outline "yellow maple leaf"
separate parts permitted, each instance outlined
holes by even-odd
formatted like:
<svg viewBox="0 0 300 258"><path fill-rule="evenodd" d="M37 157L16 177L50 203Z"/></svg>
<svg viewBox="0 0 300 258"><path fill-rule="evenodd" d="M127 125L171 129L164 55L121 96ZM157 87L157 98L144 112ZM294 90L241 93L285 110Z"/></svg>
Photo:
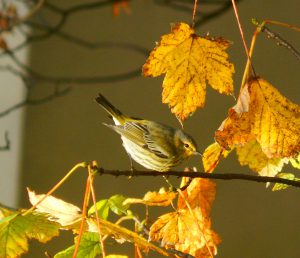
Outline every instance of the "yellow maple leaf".
<svg viewBox="0 0 300 258"><path fill-rule="evenodd" d="M237 104L229 110L228 117L222 124L215 134L215 138L220 145L225 148L230 149L238 146L242 146L251 140L256 139L265 155L269 158L277 158L294 157L298 155L300 151L300 107L289 100L282 95L269 83L261 78L257 77L249 80L242 90Z"/></svg>
<svg viewBox="0 0 300 258"><path fill-rule="evenodd" d="M228 62L228 54L224 51L229 47L229 42L221 38L215 39L207 37L203 38L195 34L195 32L188 24L182 23L177 23L172 26L172 30L170 34L163 35L160 42L151 53L143 67L143 74L146 76L151 76L155 77L160 75L166 73L163 85L162 101L170 106L173 113L182 121L195 112L196 108L204 106L206 93L206 86L207 82L216 90L227 95L233 93L233 84L232 75L234 72L234 65Z"/></svg>
<svg viewBox="0 0 300 258"><path fill-rule="evenodd" d="M219 162L222 156L225 158L227 157L230 152L231 151L226 150L220 146L217 142L215 142L207 147L204 152L203 155L202 160L205 172L210 173L215 169Z"/></svg>
<svg viewBox="0 0 300 258"><path fill-rule="evenodd" d="M124 205L131 204L144 204L150 206L167 206L171 204L172 200L176 197L177 193L173 191L166 192L164 188L162 188L158 191L160 192L147 192L143 198L143 199L134 198L130 198L126 199L123 203Z"/></svg>
<svg viewBox="0 0 300 258"><path fill-rule="evenodd" d="M195 178L183 192L178 197L177 211L165 214L158 218L151 227L149 235L151 240L156 241L160 241L165 248L174 248L179 251L193 255L195 257L211 257L217 253L217 246L220 242L219 236L211 229L210 212L212 203L215 197L215 183L207 179ZM189 179L183 178L183 182Z"/></svg>
<svg viewBox="0 0 300 258"><path fill-rule="evenodd" d="M211 257L211 254L216 255L217 251L216 245L220 243L220 237L211 229L210 220L203 219L201 211L197 208L193 210L194 215L191 214L189 210L183 209L160 216L158 220L151 226L149 234L150 240L155 241L160 241L162 246L166 248L173 248L182 252L187 253L195 257ZM196 217L197 221L194 221Z"/></svg>
<svg viewBox="0 0 300 258"><path fill-rule="evenodd" d="M300 152L300 107L289 100L280 94L279 91L266 81L262 79L253 79L249 85L249 91L253 99L251 105L251 112L253 115L252 133L255 135L257 140L260 144L265 154L269 157L293 157Z"/></svg>
<svg viewBox="0 0 300 258"><path fill-rule="evenodd" d="M180 194L178 197L178 210L182 209L186 209L186 203L188 203L192 209L196 207L200 207L202 212L203 217L209 217L211 209L211 206L215 198L216 190L216 184L210 180L206 179L198 178L194 178L196 179L193 179L189 186L183 191L182 192L184 196L184 199Z"/></svg>
<svg viewBox="0 0 300 258"><path fill-rule="evenodd" d="M289 159L287 158L268 158L262 150L259 144L256 140L252 140L245 145L236 149L239 161L241 165L247 165L253 170L260 174L262 176L266 176L275 177L282 169L285 164L288 163Z"/></svg>

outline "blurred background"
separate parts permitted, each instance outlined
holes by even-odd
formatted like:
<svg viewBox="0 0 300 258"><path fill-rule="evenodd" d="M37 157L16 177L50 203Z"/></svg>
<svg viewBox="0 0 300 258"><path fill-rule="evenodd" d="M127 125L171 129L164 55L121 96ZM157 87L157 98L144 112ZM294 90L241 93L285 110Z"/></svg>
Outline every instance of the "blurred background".
<svg viewBox="0 0 300 258"><path fill-rule="evenodd" d="M0 57L1 84L0 91L0 144L2 148L0 154L0 202L11 207L29 207L26 186L39 193L45 193L69 171L78 162L95 160L105 169L130 169L130 163L118 135L101 124L110 122L105 112L95 103L94 98L100 92L126 114L158 121L176 127L180 125L167 106L161 103L162 77L156 78L144 78L141 74L141 69L150 51L162 35L170 32L170 24L176 22L191 22L193 1L171 0L94 1L80 0L64 1L47 0L43 1L2 1L2 15L10 4L14 4L21 18L38 6L38 10L21 25L11 31L2 31L1 42L2 53ZM291 188L284 191L272 192L264 184L242 181L222 181L217 182L217 194L212 211L212 228L223 238L218 250L218 257L226 258L239 257L249 258L258 257L300 257L300 217L299 189ZM262 34L258 38L253 60L257 73L269 81L293 102L299 103L300 62L286 49L278 46ZM208 32L213 36L226 38L233 43L229 50L230 61L234 63L236 72L234 76L235 92L237 96L246 59L235 18L229 1L199 1L196 28L198 35L204 35ZM214 132L226 116L228 108L234 105L234 99L208 88L205 108L198 111L184 123L184 129L195 138L201 151L214 141ZM238 7L247 42L249 42L255 29L251 22L251 18L276 20L300 26L299 14L300 4L298 0L282 1L245 1L238 1ZM166 184L162 178L135 178L100 176L95 179L96 194L99 200L117 194L139 198L147 191L155 191ZM67 183L56 192L56 196L81 207L87 173L83 170L73 175ZM55 238L48 245L32 244L26 257L43 257L44 250L52 254L73 244L72 234L64 231L63 238ZM222 160L215 172L227 173L253 173L246 167L240 167L234 152L226 160ZM298 50L300 45L300 34L292 30L269 26ZM132 245L111 244L108 248L112 252L133 255ZM196 157L176 169L181 170L186 166L196 166L199 171L203 170L200 160ZM152 209L150 214L154 220L162 211L158 209ZM171 179L176 186L181 182L177 179ZM293 172L292 167L286 167L285 172ZM151 252L148 257L160 257ZM136 211L143 213L144 209Z"/></svg>

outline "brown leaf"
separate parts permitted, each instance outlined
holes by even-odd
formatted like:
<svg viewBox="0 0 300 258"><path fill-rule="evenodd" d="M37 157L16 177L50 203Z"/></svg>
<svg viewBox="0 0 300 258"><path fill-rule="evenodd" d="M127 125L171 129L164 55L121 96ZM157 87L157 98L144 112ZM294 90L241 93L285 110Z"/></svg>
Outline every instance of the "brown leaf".
<svg viewBox="0 0 300 258"><path fill-rule="evenodd" d="M128 198L123 202L124 205L131 204L144 204L150 206L169 206L174 198L176 197L177 193L172 191L166 192L164 188L162 188L158 191L160 192L147 192L143 198L144 199Z"/></svg>

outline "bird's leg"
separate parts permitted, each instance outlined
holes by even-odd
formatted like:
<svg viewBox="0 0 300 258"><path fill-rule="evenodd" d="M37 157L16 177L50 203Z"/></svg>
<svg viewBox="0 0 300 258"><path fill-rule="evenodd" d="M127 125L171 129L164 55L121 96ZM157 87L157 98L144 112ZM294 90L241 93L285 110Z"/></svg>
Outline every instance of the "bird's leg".
<svg viewBox="0 0 300 258"><path fill-rule="evenodd" d="M133 160L130 154L130 152L129 154L126 150L126 152L129 158L130 162L130 169L133 174L133 171L137 171L136 170L133 165ZM133 175L129 176L131 179L132 176Z"/></svg>
<svg viewBox="0 0 300 258"><path fill-rule="evenodd" d="M166 176L163 176L163 177L168 185L169 185L169 190L172 191L176 192L177 190L177 188L173 186L171 182L170 182Z"/></svg>

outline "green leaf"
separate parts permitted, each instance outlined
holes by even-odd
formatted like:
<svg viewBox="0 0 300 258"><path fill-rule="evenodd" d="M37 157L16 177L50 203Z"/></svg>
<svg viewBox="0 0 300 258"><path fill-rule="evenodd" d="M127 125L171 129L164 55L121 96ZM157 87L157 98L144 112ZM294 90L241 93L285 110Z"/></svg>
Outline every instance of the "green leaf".
<svg viewBox="0 0 300 258"><path fill-rule="evenodd" d="M101 255L101 246L100 246L98 233L89 232L85 232L82 236L76 258L92 258L97 257L100 253ZM75 249L75 244L58 253L53 257L56 258L68 258L72 257L73 254ZM77 236L75 239L75 243L76 243L77 239Z"/></svg>
<svg viewBox="0 0 300 258"><path fill-rule="evenodd" d="M291 173L281 173L277 174L277 177L287 179L289 180L300 181L300 179L295 177L295 175ZM275 183L272 189L272 191L284 190L285 189L289 187L289 185L280 183Z"/></svg>
<svg viewBox="0 0 300 258"><path fill-rule="evenodd" d="M96 203L96 208L98 212L99 217L106 220L109 214L109 204L108 199L104 199L99 201ZM89 215L95 213L95 207L94 205L89 209L88 214Z"/></svg>
<svg viewBox="0 0 300 258"><path fill-rule="evenodd" d="M108 201L109 201L109 206L112 212L113 212L118 215L122 215L126 214L127 211L129 207L129 204L123 205L123 203L127 198L122 195L115 195L111 197L110 197Z"/></svg>
<svg viewBox="0 0 300 258"><path fill-rule="evenodd" d="M129 207L129 204L124 205L123 203L127 198L121 195L116 195L112 196L108 199L104 199L97 202L96 204L96 208L100 217L101 218L106 220L109 214L109 210L110 210L116 214L118 215L122 215L127 214L127 211ZM95 213L95 207L93 206L89 209L88 214L89 215Z"/></svg>
<svg viewBox="0 0 300 258"><path fill-rule="evenodd" d="M59 229L60 225L58 223L48 220L47 214L34 212L24 215L20 212L16 212L11 215L0 220L0 257L4 257L8 258L13 257L17 257L24 253L28 251L28 239L34 238L43 243L47 242L49 240L55 236L59 236Z"/></svg>

